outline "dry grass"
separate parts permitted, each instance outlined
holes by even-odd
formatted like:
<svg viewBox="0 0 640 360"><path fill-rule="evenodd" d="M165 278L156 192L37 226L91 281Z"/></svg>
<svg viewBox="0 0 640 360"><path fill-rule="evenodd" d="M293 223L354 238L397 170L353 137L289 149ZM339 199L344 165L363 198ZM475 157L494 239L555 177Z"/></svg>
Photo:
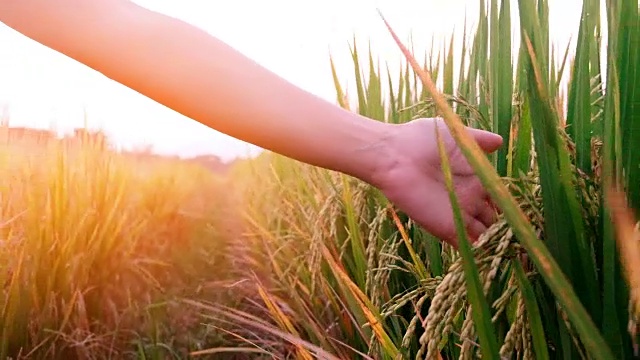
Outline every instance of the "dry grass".
<svg viewBox="0 0 640 360"><path fill-rule="evenodd" d="M225 216L226 184L212 173L198 167L173 161L146 161L117 154L89 144L72 148L54 144L37 147L3 145L0 154L0 228L0 282L3 286L0 300L0 358L120 358L132 350L145 355L167 355L165 348L182 355L217 343L218 334L207 334L196 312L178 303L181 297L225 302L224 283L231 275L224 256L226 241L216 222Z"/></svg>

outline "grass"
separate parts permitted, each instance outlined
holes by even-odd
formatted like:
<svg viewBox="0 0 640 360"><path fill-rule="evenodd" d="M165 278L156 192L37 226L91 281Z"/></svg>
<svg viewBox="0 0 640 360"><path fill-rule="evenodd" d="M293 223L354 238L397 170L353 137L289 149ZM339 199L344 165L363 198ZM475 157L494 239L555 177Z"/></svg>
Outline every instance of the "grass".
<svg viewBox="0 0 640 360"><path fill-rule="evenodd" d="M224 286L212 286L232 278L224 259L224 245L213 219L221 218L215 202L222 200L224 182L198 167L175 162L147 160L114 153L91 144L73 147L52 143L35 147L3 146L0 152L0 167L5 175L0 180L0 236L2 240L0 278L3 290L0 299L0 358L121 358L136 348L142 354L153 357L169 355L166 349L185 357L187 351L219 343L218 334L209 335L200 329L198 315L179 306L178 300L184 296L225 300Z"/></svg>
<svg viewBox="0 0 640 360"><path fill-rule="evenodd" d="M313 167L268 153L235 166L225 181L189 165L172 161L144 162L88 145L76 150L55 146L15 158L15 148L0 151L0 168L8 175L0 180L0 225L3 289L0 357L70 358L161 358L174 357L376 359L453 358L628 359L635 357L640 306L636 214L631 210L640 208L638 143L640 132L640 52L640 12L637 0L584 0L576 41L561 47L549 40L549 13L555 10L544 0L481 0L475 25L463 28L461 48L454 46L454 32L443 49L432 49L419 64L387 22L389 33L406 59L395 75L354 42L351 47L356 99L348 99L332 58L330 63L339 104L377 120L399 124L418 117L441 116L503 214L472 247L460 231L458 251L434 238L391 205L377 189L345 175ZM508 141L496 155L487 158L462 130L462 124L498 132ZM520 19L510 18L514 8Z"/></svg>

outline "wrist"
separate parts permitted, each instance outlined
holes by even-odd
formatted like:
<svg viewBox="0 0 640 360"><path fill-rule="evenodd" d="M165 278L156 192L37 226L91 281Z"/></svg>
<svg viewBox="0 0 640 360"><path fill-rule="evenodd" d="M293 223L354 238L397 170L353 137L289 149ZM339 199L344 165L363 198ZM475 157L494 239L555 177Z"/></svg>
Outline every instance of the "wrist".
<svg viewBox="0 0 640 360"><path fill-rule="evenodd" d="M344 158L346 162L344 169L340 171L357 178L371 185L379 188L384 186L389 175L400 161L400 157L396 149L393 145L393 140L398 129L398 125L378 121L370 119L357 115L361 121L360 126L353 130L356 137L354 142L350 144L352 149L346 151L346 155Z"/></svg>

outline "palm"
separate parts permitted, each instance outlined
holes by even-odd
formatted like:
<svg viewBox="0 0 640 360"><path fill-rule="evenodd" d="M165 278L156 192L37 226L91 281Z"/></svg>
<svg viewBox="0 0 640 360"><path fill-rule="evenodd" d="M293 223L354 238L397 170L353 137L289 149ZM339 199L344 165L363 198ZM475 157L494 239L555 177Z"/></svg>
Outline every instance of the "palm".
<svg viewBox="0 0 640 360"><path fill-rule="evenodd" d="M495 220L495 212L490 204L490 198L459 149L442 121L437 119L419 119L403 125L393 139L404 154L404 159L389 175L389 180L381 189L388 199L429 232L452 245L456 245L456 232L451 203L442 172L435 131L437 124L450 162L456 194L468 234L475 241ZM474 130L472 133L482 148L488 152L496 151L502 141L500 137L491 133Z"/></svg>

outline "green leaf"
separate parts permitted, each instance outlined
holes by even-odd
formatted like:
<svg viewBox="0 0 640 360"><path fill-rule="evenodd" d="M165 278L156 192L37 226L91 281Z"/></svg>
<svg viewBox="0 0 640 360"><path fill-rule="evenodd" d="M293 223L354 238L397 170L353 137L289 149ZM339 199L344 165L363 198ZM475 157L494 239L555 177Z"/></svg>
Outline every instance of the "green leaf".
<svg viewBox="0 0 640 360"><path fill-rule="evenodd" d="M517 131L517 137L515 143L514 150L515 154L514 167L513 176L518 176L521 174L526 175L529 171L531 166L530 165L532 145L531 114L530 110L529 99L525 97L521 108Z"/></svg>
<svg viewBox="0 0 640 360"><path fill-rule="evenodd" d="M366 95L363 82L360 68L360 64L358 55L356 42L354 37L353 49L351 49L351 52L355 69L356 84L358 101L358 111L361 115L365 116L369 116L367 109Z"/></svg>
<svg viewBox="0 0 640 360"><path fill-rule="evenodd" d="M512 119L513 68L511 57L511 37L510 0L502 0L499 15L498 14L498 1L491 0L491 33L490 37L491 51L490 59L491 65L491 114L493 125L493 131L499 134L505 139L509 139ZM496 164L498 173L502 176L506 176L507 172L507 157L508 147L501 147L496 154Z"/></svg>
<svg viewBox="0 0 640 360"><path fill-rule="evenodd" d="M496 338L496 333L492 321L492 316L483 288L471 245L468 239L466 229L455 191L452 175L447 154L440 136L439 128L436 128L436 134L443 173L453 211L456 227L459 250L462 257L467 290L467 294L471 306L474 323L480 342L480 346L483 357L491 359L499 359L499 349Z"/></svg>
<svg viewBox="0 0 640 360"><path fill-rule="evenodd" d="M584 0L583 5L575 59L569 95L568 103L567 124L576 146L576 165L584 172L588 174L591 173L591 116L592 112L591 107L591 48L595 47L595 22L594 15L591 11L596 0Z"/></svg>

